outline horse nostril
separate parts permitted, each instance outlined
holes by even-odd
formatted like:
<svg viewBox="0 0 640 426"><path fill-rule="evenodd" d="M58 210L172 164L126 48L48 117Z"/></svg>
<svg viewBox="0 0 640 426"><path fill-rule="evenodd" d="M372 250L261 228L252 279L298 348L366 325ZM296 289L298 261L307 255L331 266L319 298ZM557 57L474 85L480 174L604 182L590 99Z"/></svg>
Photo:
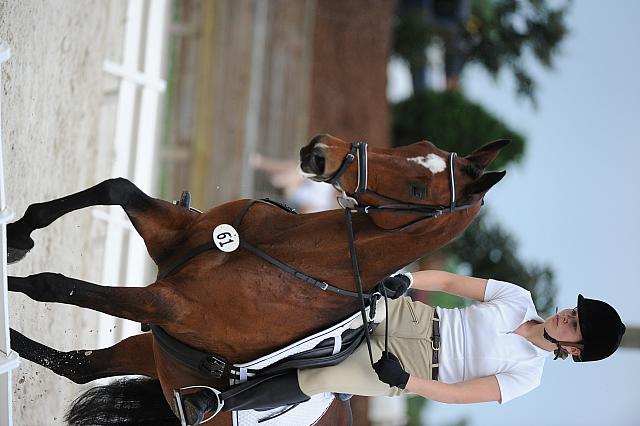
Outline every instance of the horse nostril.
<svg viewBox="0 0 640 426"><path fill-rule="evenodd" d="M320 176L324 173L325 167L325 159L323 153L321 149L309 146L305 146L300 151L300 159L301 161L300 165L302 172L314 174Z"/></svg>
<svg viewBox="0 0 640 426"><path fill-rule="evenodd" d="M315 170L318 175L322 175L324 173L325 165L325 158L321 155L317 153L314 153L312 158L312 162L315 166Z"/></svg>

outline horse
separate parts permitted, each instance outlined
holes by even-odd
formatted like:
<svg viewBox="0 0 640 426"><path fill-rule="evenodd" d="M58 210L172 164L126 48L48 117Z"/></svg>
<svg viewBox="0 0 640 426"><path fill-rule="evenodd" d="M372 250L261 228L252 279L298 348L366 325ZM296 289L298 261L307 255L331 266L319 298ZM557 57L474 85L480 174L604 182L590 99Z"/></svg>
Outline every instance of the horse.
<svg viewBox="0 0 640 426"><path fill-rule="evenodd" d="M227 202L203 213L148 196L125 178L109 179L85 190L55 200L29 205L21 219L7 226L8 261L19 261L34 245L31 233L48 225L68 212L95 205L121 205L145 244L160 272L157 280L145 287L107 287L50 272L8 278L9 291L20 292L37 301L70 304L161 328L168 335L191 348L218 355L231 362L244 362L257 358L348 317L360 308L360 300L339 293L356 291L352 269L356 253L363 291L369 291L385 277L447 243L463 231L479 212L486 192L505 176L505 172L484 171L508 141L494 141L463 157L441 150L428 140L397 148L368 148L365 143L351 144L326 133L315 137L300 150L300 168L307 178L332 184L342 193L341 202L347 209L296 215L267 203L242 200ZM178 424L173 390L195 385L229 388L229 380L212 378L177 361L162 348L154 334L144 333L130 337L108 348L62 352L43 345L11 329L12 347L23 357L77 383L121 375L141 375L151 379L124 379L80 397L70 415L71 424ZM241 246L237 250L198 249L211 243L213 230L223 224L232 224L241 241L247 241L277 260L325 285L310 285ZM345 404L335 400L326 416L335 424L347 424ZM352 257L345 228L345 211L352 222L353 238ZM209 421L213 425L230 425L230 414L223 412ZM119 406L105 396L110 390L118 395Z"/></svg>

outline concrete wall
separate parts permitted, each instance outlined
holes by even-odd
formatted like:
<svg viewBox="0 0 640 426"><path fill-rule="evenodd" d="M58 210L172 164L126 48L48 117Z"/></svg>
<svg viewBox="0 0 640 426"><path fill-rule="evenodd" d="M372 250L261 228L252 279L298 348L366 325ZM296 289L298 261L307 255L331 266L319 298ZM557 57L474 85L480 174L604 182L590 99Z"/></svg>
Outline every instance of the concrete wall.
<svg viewBox="0 0 640 426"><path fill-rule="evenodd" d="M104 59L120 60L126 4L124 0L75 2L60 0L0 1L0 37L10 45L13 55L2 69L2 135L8 205L20 216L30 203L57 197L86 188L108 177L113 157L111 147L116 80L107 78L102 69ZM88 209L67 215L44 230L34 233L36 245L27 258L9 269L10 274L21 276L44 271L53 271L98 283L101 272L104 225L93 219ZM97 340L97 314L79 308L35 302L21 295L11 294L10 325L30 337L58 349L65 350L94 347ZM27 361L14 374L14 425L60 425L65 408L82 388Z"/></svg>

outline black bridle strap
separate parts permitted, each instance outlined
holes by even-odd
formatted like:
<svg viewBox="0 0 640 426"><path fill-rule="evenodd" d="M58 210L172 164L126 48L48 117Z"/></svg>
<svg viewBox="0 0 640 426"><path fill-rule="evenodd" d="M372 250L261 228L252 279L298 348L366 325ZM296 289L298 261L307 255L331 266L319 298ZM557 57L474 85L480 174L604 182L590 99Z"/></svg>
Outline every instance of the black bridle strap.
<svg viewBox="0 0 640 426"><path fill-rule="evenodd" d="M350 164L354 161L358 148L357 144L352 144L350 152L346 155L340 167L333 176L332 176L327 180L325 182L332 185L336 185L338 181L346 171Z"/></svg>
<svg viewBox="0 0 640 426"><path fill-rule="evenodd" d="M368 165L367 148L367 144L363 142L354 144L357 149L358 163L358 184L356 188L356 193L363 193L367 191L368 177Z"/></svg>
<svg viewBox="0 0 640 426"><path fill-rule="evenodd" d="M366 308L357 258L352 221L352 215L351 210L345 209L346 224L350 255L352 263L352 269L360 303L360 309L369 356L372 368L374 364L371 345L371 340L369 330L369 321L367 321Z"/></svg>
<svg viewBox="0 0 640 426"><path fill-rule="evenodd" d="M242 238L239 245L255 255L297 278L310 284L322 290L327 290L334 293L342 295L356 298L360 297L358 293L342 289L326 282L315 278L301 272L278 260L252 245ZM252 200L248 203L244 207L234 222L234 227L238 229L249 209L258 202L272 204L271 200ZM364 297L368 299L371 295L367 294Z"/></svg>
<svg viewBox="0 0 640 426"><path fill-rule="evenodd" d="M461 211L483 203L483 199L468 204L458 205L456 198L455 173L454 162L457 155L454 151L448 156L449 168L450 202L449 206L430 206L404 202L378 193L367 188L367 171L368 167L367 158L367 144L362 142L353 144L349 155L353 155L354 151L358 154L358 185L354 191L355 195L369 195L383 200L390 203L376 206L359 204L353 199L355 206L346 207L355 212L356 211L367 214L372 213L388 213L420 215L423 216L399 227L384 230L390 232L396 232L403 231L420 223L425 220L437 217L445 213ZM338 188L341 187L337 181L344 172L342 169L331 178L332 184Z"/></svg>
<svg viewBox="0 0 640 426"><path fill-rule="evenodd" d="M216 248L215 243L211 240L192 249L188 254L181 258L180 258L173 262L168 266L158 273L158 279L163 279L165 278L185 264L190 260L200 254L212 249Z"/></svg>
<svg viewBox="0 0 640 426"><path fill-rule="evenodd" d="M318 280L295 269L267 254L244 240L240 240L240 246L249 251L255 255L297 278L310 284L322 290L326 290L337 294L357 298L361 297L359 293L346 290L340 288L329 284L324 281ZM364 294L364 298L368 299L371 298L371 294Z"/></svg>
<svg viewBox="0 0 640 426"><path fill-rule="evenodd" d="M454 168L454 161L456 156L457 158L457 153L453 152L449 156L449 172L450 194L450 202L449 211L455 211L456 205L456 194Z"/></svg>
<svg viewBox="0 0 640 426"><path fill-rule="evenodd" d="M398 227L389 229L381 228L385 231L390 232L398 232L403 231L426 220L436 218L445 213L454 212L465 210L478 204L482 204L483 200L482 199L474 203L457 206L453 209L446 207L441 207L437 208L431 207L425 207L424 209L410 208L406 204L374 206L357 206L351 210L368 214L375 213L386 213L409 214L414 215L424 213L424 215L413 221Z"/></svg>

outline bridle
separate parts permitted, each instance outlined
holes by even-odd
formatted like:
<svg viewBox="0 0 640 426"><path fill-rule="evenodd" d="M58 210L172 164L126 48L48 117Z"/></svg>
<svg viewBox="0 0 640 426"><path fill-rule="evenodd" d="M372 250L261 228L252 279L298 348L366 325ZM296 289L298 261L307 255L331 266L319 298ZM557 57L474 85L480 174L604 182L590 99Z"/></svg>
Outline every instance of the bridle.
<svg viewBox="0 0 640 426"><path fill-rule="evenodd" d="M386 229L390 231L402 231L425 220L438 217L443 214L467 209L482 203L482 199L469 204L457 205L454 161L457 156L455 152L450 153L448 158L449 172L450 202L448 206L435 205L425 205L401 201L381 194L368 188L368 167L367 144L363 142L351 143L351 149L346 155L340 167L331 177L324 181L335 187L341 194L338 198L339 205L346 210L365 213L386 213L391 212L399 214L420 214L419 218L404 225L393 229ZM358 182L353 196L347 195L341 184L340 180L348 168L357 158L358 169ZM386 203L376 206L359 202L363 195L369 195L379 199Z"/></svg>

